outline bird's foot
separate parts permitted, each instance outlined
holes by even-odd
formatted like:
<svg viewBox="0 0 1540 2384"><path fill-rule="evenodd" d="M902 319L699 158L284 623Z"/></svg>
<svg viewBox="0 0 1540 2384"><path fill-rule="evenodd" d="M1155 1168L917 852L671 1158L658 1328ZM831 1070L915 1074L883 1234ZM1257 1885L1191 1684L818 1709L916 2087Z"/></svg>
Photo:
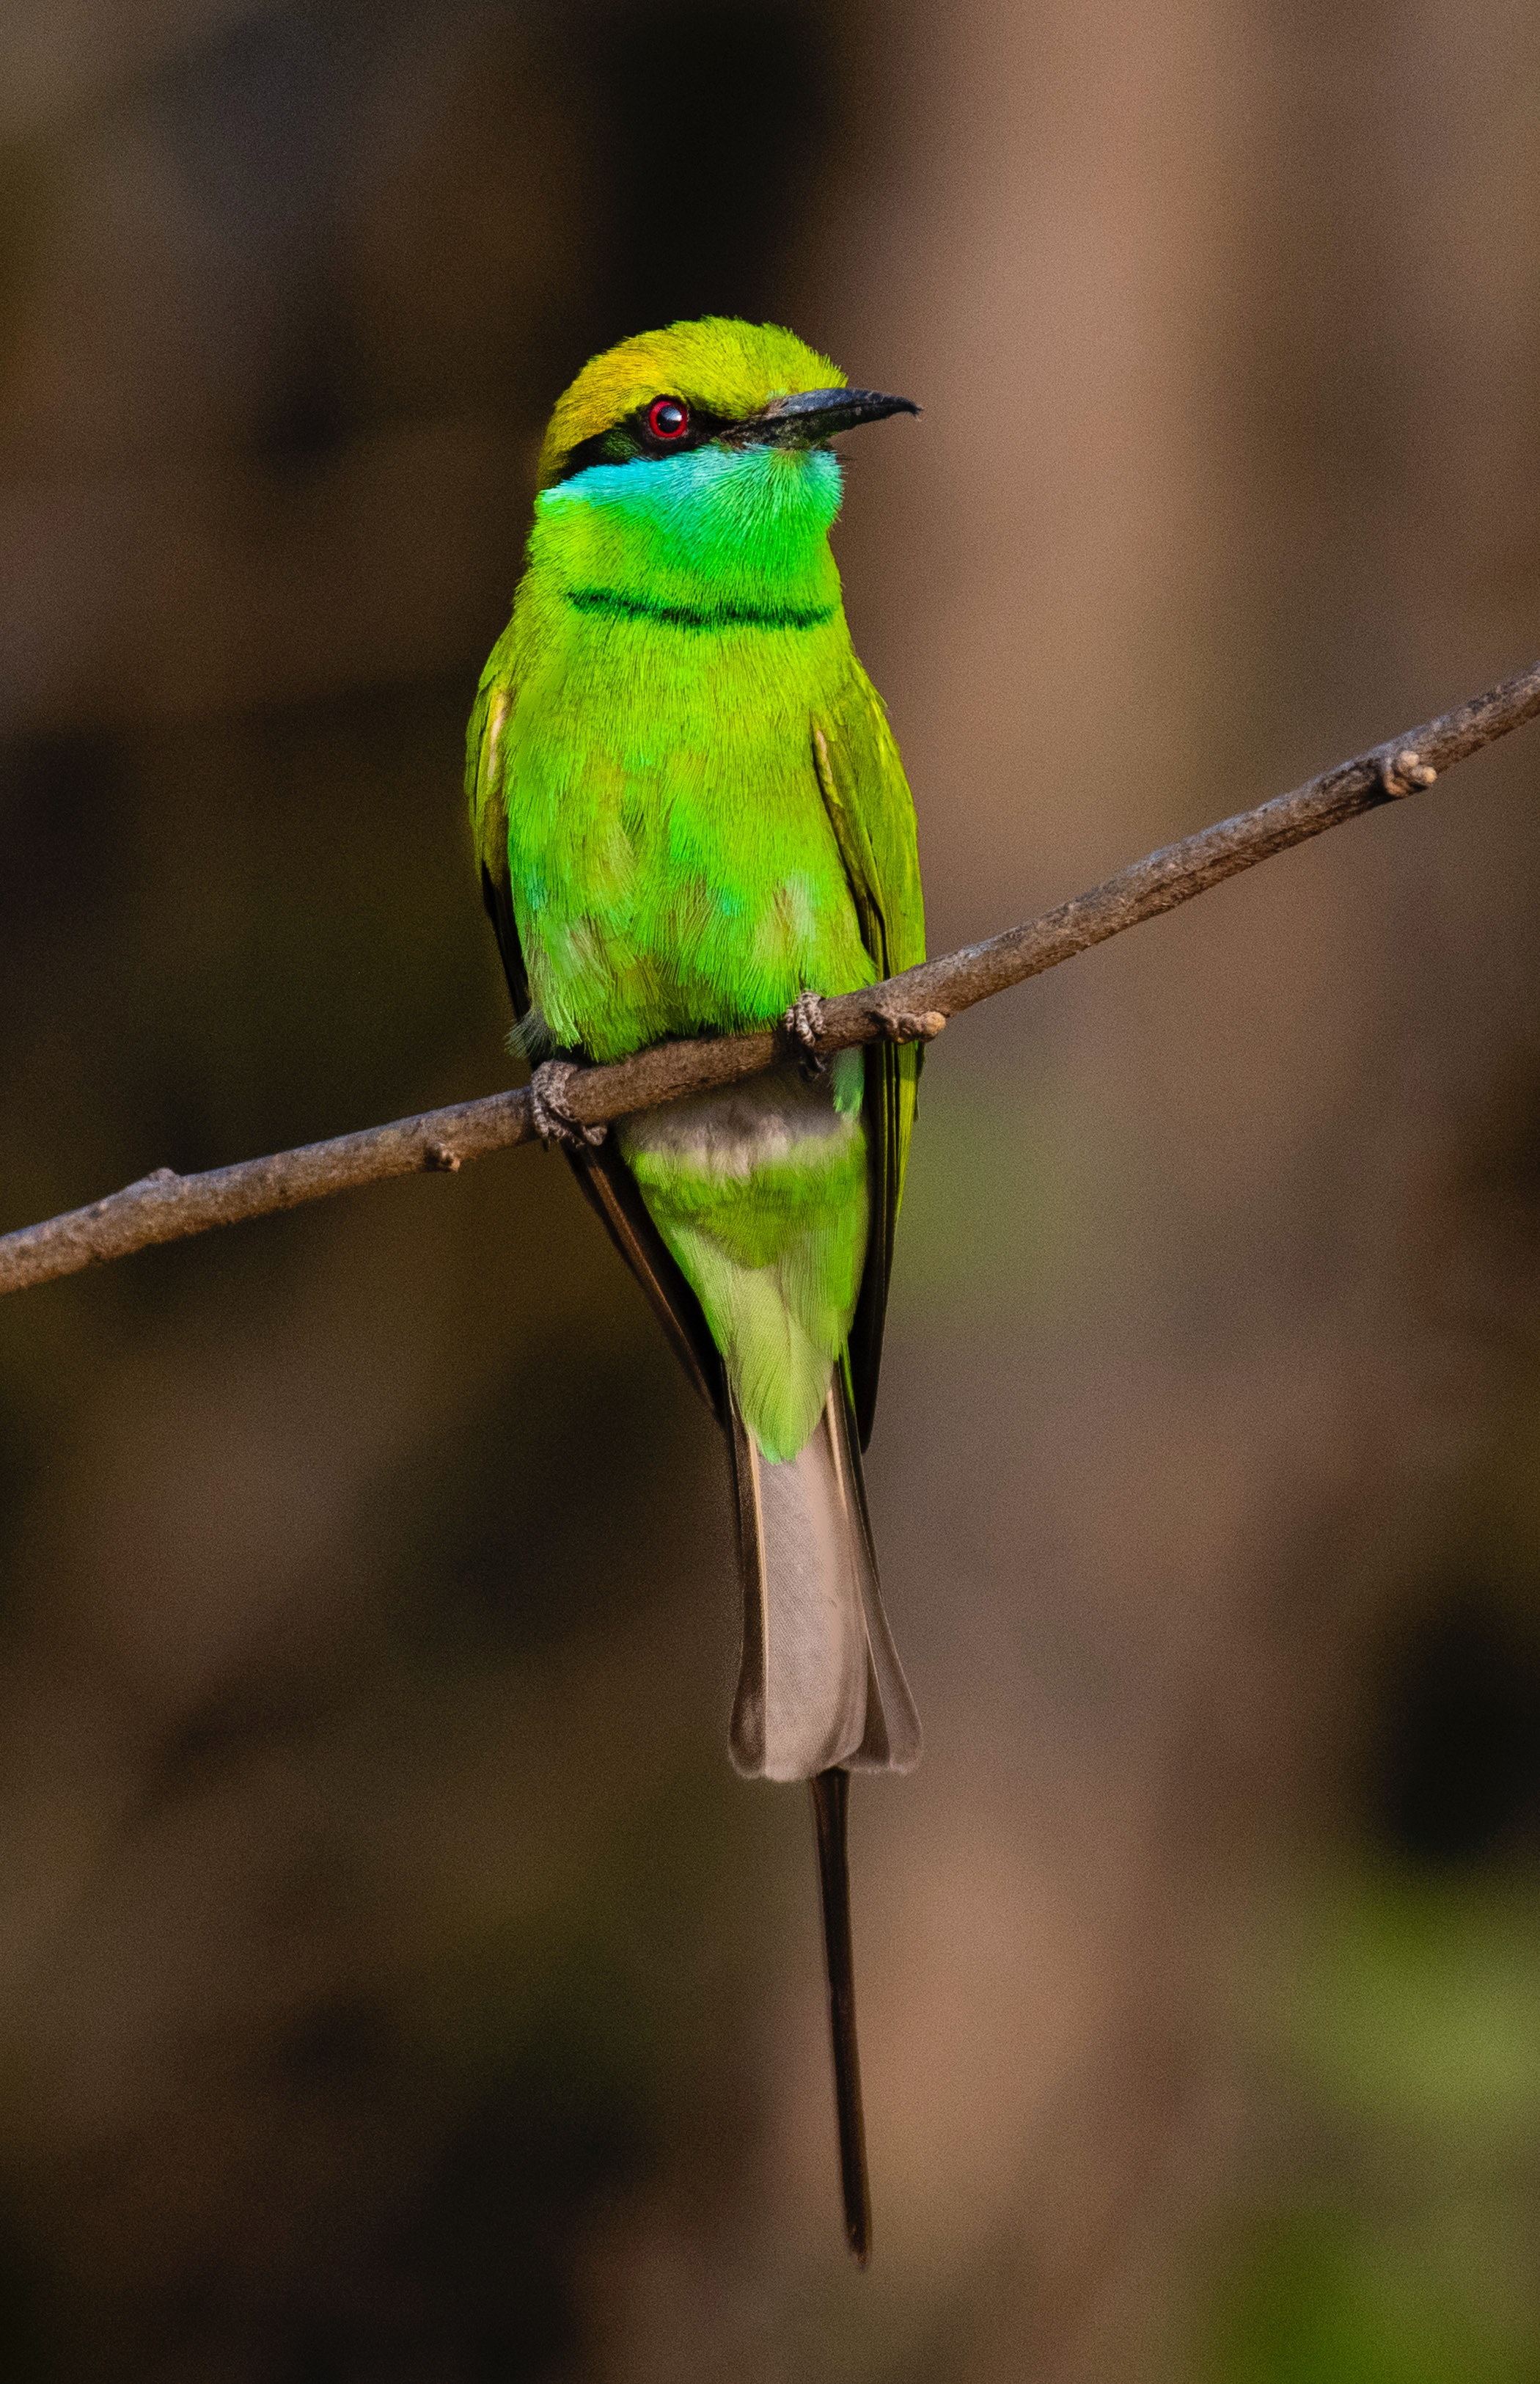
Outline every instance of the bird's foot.
<svg viewBox="0 0 1540 2384"><path fill-rule="evenodd" d="M781 1023L784 1031L798 1051L801 1073L808 1081L815 1080L826 1074L829 1065L829 1057L821 1048L824 1003L821 997L805 988L784 1014Z"/></svg>
<svg viewBox="0 0 1540 2384"><path fill-rule="evenodd" d="M572 1079L584 1072L576 1064L561 1060L550 1060L540 1064L532 1074L529 1087L532 1115L537 1134L547 1149L553 1144L570 1152L601 1146L609 1131L605 1124L587 1124L578 1118L571 1108L568 1090Z"/></svg>

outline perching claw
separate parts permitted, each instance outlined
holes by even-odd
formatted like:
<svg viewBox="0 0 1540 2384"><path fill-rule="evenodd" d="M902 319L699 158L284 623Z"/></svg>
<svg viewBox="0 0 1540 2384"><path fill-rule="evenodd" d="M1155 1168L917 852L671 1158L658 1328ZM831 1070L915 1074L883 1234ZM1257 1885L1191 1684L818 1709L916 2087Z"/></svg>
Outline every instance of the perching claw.
<svg viewBox="0 0 1540 2384"><path fill-rule="evenodd" d="M823 1000L816 994L805 988L783 1015L781 1023L784 1031L801 1054L798 1064L805 1080L813 1081L826 1074L830 1059L819 1048L823 1028Z"/></svg>
<svg viewBox="0 0 1540 2384"><path fill-rule="evenodd" d="M567 1086L583 1070L567 1061L549 1060L532 1073L529 1087L532 1113L537 1133L547 1149L554 1144L567 1151L596 1148L603 1144L609 1128L604 1124L588 1124L578 1118L571 1108Z"/></svg>

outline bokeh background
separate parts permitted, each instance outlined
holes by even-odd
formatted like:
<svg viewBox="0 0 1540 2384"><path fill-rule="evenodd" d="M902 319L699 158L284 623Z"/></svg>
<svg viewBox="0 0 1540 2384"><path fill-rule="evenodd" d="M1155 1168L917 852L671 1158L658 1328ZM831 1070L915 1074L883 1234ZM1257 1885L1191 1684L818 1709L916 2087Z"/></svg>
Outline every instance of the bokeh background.
<svg viewBox="0 0 1540 2384"><path fill-rule="evenodd" d="M139 1259L0 1309L0 2370L12 2384L479 2384L485 2378L722 2384L1517 2384L1540 2376L1540 734L1532 729L1403 810L1378 814L955 1024L927 1071L870 1481L891 1608L929 1731L922 1770L855 1795L856 1911L878 2254L863 2280L841 2253L808 1819L800 1797L736 1782L723 1745L735 1638L726 1496L713 1436L558 1160L522 1152ZM0 1225L22 1224L167 1163L189 1171L501 1086L506 1011L461 825L461 724L515 583L543 413L586 354L631 329L708 308L778 318L927 411L853 441L840 552L857 642L889 702L915 783L936 950L1009 923L1489 683L1540 650L1540 14L1511 0L7 0L0 31Z"/></svg>

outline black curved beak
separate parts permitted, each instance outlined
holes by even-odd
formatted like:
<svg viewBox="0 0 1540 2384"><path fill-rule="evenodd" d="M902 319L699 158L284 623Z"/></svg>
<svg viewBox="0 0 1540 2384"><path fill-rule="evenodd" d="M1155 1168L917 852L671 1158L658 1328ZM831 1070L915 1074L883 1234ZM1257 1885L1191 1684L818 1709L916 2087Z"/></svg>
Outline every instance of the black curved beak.
<svg viewBox="0 0 1540 2384"><path fill-rule="evenodd" d="M736 426L738 436L747 441L783 446L807 446L822 442L845 430L903 412L917 416L922 409L908 399L861 390L834 388L796 393L771 401L759 414Z"/></svg>

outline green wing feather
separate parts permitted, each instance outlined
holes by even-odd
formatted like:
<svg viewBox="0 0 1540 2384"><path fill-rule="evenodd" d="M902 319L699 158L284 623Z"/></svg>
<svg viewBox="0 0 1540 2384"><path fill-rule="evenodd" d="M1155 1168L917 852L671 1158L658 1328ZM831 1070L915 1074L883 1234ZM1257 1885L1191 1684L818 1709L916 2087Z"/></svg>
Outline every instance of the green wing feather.
<svg viewBox="0 0 1540 2384"><path fill-rule="evenodd" d="M916 965L925 957L923 903L913 801L883 704L859 664L854 664L839 704L813 720L813 757L855 905L863 940L879 980ZM882 1044L867 1049L864 1104L871 1176L871 1223L864 1271L849 1344L851 1386L862 1447L869 1443L874 1419L892 1255L923 1056L921 1046Z"/></svg>
<svg viewBox="0 0 1540 2384"><path fill-rule="evenodd" d="M515 701L505 639L495 648L484 670L467 729L466 790L484 903L495 932L517 1021L522 1021L529 1007L528 981L514 914L509 869L507 823L503 793L502 739Z"/></svg>
<svg viewBox="0 0 1540 2384"><path fill-rule="evenodd" d="M721 1364L699 1302L662 1241L613 1138L596 1150L567 1154L578 1185L641 1285L692 1384L721 1422L726 1418ZM495 649L482 676L467 730L466 791L484 902L496 936L516 1020L521 1025L530 1008L529 985L513 906L503 778L502 739L515 700L507 639Z"/></svg>

